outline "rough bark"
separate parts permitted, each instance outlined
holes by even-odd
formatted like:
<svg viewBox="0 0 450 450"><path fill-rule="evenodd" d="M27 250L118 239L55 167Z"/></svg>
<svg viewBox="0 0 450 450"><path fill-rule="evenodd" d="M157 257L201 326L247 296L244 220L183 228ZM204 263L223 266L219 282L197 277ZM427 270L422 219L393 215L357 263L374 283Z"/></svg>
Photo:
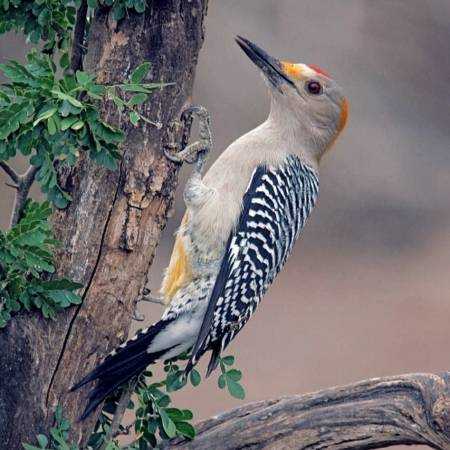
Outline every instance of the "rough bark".
<svg viewBox="0 0 450 450"><path fill-rule="evenodd" d="M450 372L441 375L427 374L416 374L374 379L343 387L334 388L311 394L288 397L254 403L237 408L201 423L197 426L198 434L194 441L174 440L163 448L206 450L214 448L223 450L252 449L340 450L381 448L401 444L420 444L443 450L450 450Z"/></svg>
<svg viewBox="0 0 450 450"><path fill-rule="evenodd" d="M85 404L86 391L70 394L68 388L84 374L93 368L105 354L126 339L136 298L146 282L146 276L170 209L177 180L177 168L162 155L162 148L168 137L169 126L179 115L191 95L198 54L204 38L203 24L208 0L151 0L144 14L130 14L118 24L109 19L107 9L99 10L91 26L88 52L84 68L98 74L100 82L109 84L124 81L135 67L146 60L153 63L149 80L176 83L155 93L141 110L144 115L163 124L159 129L148 124L135 128L125 123L112 105L104 104L102 110L105 117L122 126L126 133L120 170L109 172L83 156L75 169L62 175L62 183L71 193L73 201L67 209L54 214L54 229L62 245L57 256L59 273L85 285L82 305L60 313L56 322L46 321L36 314L18 315L0 335L0 448L11 450L22 449L21 442L32 442L37 433L47 431L57 404L62 405L64 413L74 424L74 436L78 442L83 442L96 419L95 415L83 423L75 422Z"/></svg>

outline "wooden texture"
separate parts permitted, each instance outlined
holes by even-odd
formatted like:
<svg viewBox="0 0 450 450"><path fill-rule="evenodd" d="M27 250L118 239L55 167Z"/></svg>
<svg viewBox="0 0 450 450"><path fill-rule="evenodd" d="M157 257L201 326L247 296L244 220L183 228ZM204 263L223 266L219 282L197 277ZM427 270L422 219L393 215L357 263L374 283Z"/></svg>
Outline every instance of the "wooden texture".
<svg viewBox="0 0 450 450"><path fill-rule="evenodd" d="M147 81L175 83L155 93L140 111L147 117L162 124L161 129L148 124L134 128L124 120L108 102L101 107L104 117L121 126L127 132L119 171L110 171L100 167L84 156L74 170L61 174L61 182L74 198L69 208L54 214L54 225L57 237L62 243L57 256L58 274L68 277L85 285L82 305L60 313L55 322L43 320L38 314L17 315L0 335L0 449L22 450L21 442L33 442L37 433L47 431L52 422L55 408L60 403L66 417L74 422L74 438L83 444L96 419L95 415L84 423L75 422L85 406L86 389L76 393L68 393L69 387L95 366L106 354L126 339L136 299L146 282L146 277L171 206L177 181L177 168L161 154L171 124L190 100L198 54L204 39L204 21L208 0L152 0L144 14L130 14L118 24L109 18L107 9L99 9L91 26L88 52L84 66L86 70L97 73L100 82L110 84L125 80L136 66L145 61L152 61L152 69Z"/></svg>
<svg viewBox="0 0 450 450"><path fill-rule="evenodd" d="M194 441L174 440L163 448L190 450L273 449L317 450L372 449L402 444L420 444L443 450L450 450L450 372L441 375L427 374L416 374L367 380L356 384L328 389L320 392L253 403L237 408L201 423L197 426L198 434Z"/></svg>

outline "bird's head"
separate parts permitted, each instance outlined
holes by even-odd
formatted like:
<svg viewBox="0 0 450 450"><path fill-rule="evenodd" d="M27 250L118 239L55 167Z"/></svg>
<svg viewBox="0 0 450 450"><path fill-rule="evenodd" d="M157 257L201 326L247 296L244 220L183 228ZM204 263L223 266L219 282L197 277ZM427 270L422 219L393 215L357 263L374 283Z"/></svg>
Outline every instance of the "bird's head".
<svg viewBox="0 0 450 450"><path fill-rule="evenodd" d="M348 114L348 103L340 87L327 72L314 65L298 64L279 60L269 55L257 45L242 37L238 36L235 41L262 72L268 85L272 100L270 117L273 121L281 126L286 133L292 133L315 159L319 160L332 145L345 126Z"/></svg>

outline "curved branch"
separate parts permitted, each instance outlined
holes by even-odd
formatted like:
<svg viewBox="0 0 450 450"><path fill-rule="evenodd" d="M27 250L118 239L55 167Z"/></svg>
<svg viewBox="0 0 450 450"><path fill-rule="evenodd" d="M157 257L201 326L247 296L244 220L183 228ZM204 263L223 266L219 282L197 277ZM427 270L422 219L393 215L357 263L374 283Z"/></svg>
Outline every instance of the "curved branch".
<svg viewBox="0 0 450 450"><path fill-rule="evenodd" d="M0 162L0 166L4 171L11 179L14 183L18 183L19 179L19 176L11 166L5 161L1 160Z"/></svg>
<svg viewBox="0 0 450 450"><path fill-rule="evenodd" d="M213 448L230 449L256 448L309 450L328 449L371 449L403 444L423 444L439 450L450 449L450 372L441 375L427 374L415 374L373 379L342 387L337 387L314 393L253 403L240 407L200 423L197 436L193 442L180 439L172 440L165 448L205 450Z"/></svg>

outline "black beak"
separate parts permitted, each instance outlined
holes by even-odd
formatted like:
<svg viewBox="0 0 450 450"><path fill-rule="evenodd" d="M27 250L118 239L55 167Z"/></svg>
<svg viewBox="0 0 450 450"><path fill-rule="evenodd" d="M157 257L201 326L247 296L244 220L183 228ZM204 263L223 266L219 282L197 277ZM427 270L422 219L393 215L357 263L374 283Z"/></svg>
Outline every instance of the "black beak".
<svg viewBox="0 0 450 450"><path fill-rule="evenodd" d="M271 84L275 87L279 89L282 84L287 83L295 88L295 85L291 79L283 72L280 61L272 57L254 43L238 35L236 38L237 43L250 59L254 62L256 66L260 68Z"/></svg>

